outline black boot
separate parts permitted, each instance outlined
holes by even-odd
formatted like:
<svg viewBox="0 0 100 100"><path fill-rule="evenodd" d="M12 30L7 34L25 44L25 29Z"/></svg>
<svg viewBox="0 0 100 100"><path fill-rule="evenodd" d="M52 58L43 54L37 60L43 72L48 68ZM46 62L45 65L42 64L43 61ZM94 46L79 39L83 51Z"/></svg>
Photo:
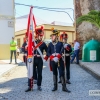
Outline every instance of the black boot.
<svg viewBox="0 0 100 100"><path fill-rule="evenodd" d="M62 87L62 91L64 91L69 93L72 92L68 90L66 86L66 83L64 77L61 77Z"/></svg>
<svg viewBox="0 0 100 100"><path fill-rule="evenodd" d="M61 81L60 79L58 83L61 83Z"/></svg>
<svg viewBox="0 0 100 100"><path fill-rule="evenodd" d="M61 83L61 78L59 78L59 82L57 83Z"/></svg>
<svg viewBox="0 0 100 100"><path fill-rule="evenodd" d="M68 80L66 80L66 83L70 84L72 83Z"/></svg>
<svg viewBox="0 0 100 100"><path fill-rule="evenodd" d="M37 84L37 80L33 80L35 81L32 83Z"/></svg>
<svg viewBox="0 0 100 100"><path fill-rule="evenodd" d="M62 87L62 91L64 91L70 93L71 91L67 89L66 84L63 84Z"/></svg>
<svg viewBox="0 0 100 100"><path fill-rule="evenodd" d="M29 87L27 87L29 88L24 91L27 92L34 90L32 89Z"/></svg>
<svg viewBox="0 0 100 100"><path fill-rule="evenodd" d="M39 86L36 88L40 91L42 91L42 90L41 86Z"/></svg>
<svg viewBox="0 0 100 100"><path fill-rule="evenodd" d="M56 91L57 89L57 84L54 84L54 89L53 87L52 91Z"/></svg>
<svg viewBox="0 0 100 100"><path fill-rule="evenodd" d="M57 89L57 76L53 75L54 87L52 90L52 91L56 91Z"/></svg>

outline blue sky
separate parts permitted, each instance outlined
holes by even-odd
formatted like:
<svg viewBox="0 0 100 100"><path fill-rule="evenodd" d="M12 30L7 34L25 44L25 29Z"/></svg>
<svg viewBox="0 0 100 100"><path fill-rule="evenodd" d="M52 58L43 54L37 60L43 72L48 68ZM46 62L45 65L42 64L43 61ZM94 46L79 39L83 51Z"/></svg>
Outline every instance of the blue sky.
<svg viewBox="0 0 100 100"><path fill-rule="evenodd" d="M15 0L15 3L19 3L31 5L36 6L44 7L57 8L74 8L73 5L74 7L73 2L73 0ZM34 16L44 20L44 21L51 22L56 21L68 23L72 23L71 19L70 19L66 13L62 13L47 11L39 9L34 8L33 11ZM16 11L15 9L16 15L16 17L22 16L28 14L29 14L29 12L30 8L28 7L16 5L15 7ZM67 11L69 13L72 18L73 18L73 11L71 10L64 10Z"/></svg>

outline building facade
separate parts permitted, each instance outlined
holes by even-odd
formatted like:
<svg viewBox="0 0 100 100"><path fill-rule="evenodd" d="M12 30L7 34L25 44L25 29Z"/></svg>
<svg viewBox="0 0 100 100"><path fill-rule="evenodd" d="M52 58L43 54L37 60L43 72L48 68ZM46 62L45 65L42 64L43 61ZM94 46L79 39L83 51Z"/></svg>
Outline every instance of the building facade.
<svg viewBox="0 0 100 100"><path fill-rule="evenodd" d="M54 29L56 29L60 31L60 35L63 31L67 32L68 36L68 43L71 43L76 39L75 28L74 26L64 26L56 25L46 24L41 25L44 27L44 38L43 39L46 43L46 41L50 41L51 28L54 27ZM21 47L24 41L26 29L18 31L15 32L15 38L19 47ZM40 26L39 26L37 27L42 27Z"/></svg>
<svg viewBox="0 0 100 100"><path fill-rule="evenodd" d="M14 0L0 0L0 60L3 59L9 59L10 57L10 42L15 35L14 36L15 30L15 19L14 15L15 17L14 11L15 7L14 6Z"/></svg>

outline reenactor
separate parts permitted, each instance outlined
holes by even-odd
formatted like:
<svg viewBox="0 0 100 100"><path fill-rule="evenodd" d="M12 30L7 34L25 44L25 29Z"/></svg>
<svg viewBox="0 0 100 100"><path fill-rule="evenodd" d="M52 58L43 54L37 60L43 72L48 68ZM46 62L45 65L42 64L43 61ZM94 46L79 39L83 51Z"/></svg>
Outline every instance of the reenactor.
<svg viewBox="0 0 100 100"><path fill-rule="evenodd" d="M56 91L58 87L57 82L58 84L58 71L57 70L59 65L60 75L62 86L62 91L69 92L71 92L66 88L66 84L64 76L64 63L62 57L62 53L61 52L63 48L63 43L59 41L58 40L59 34L60 32L59 31L54 29L53 27L52 29L52 34L50 36L52 40L51 44L50 42L49 44L47 54L49 56L50 60L50 67L53 72L53 78L54 86L52 90L52 91Z"/></svg>
<svg viewBox="0 0 100 100"><path fill-rule="evenodd" d="M43 53L44 49L46 53L47 52L47 48L46 44L42 41L44 34L43 27L39 28L38 28L34 31L36 32L36 36L38 36L36 42L34 42L35 47L34 48L35 50L36 44L39 46L35 51L34 49L33 57L34 55L33 66L33 80L36 75L37 77L37 88L40 92L42 90L41 86L42 80L42 76L43 62L43 58L44 60L43 55ZM30 81L31 83L30 79L28 82L28 86L29 86L27 90L25 92L31 91L30 83L31 85ZM47 56L46 55L45 60L47 60ZM36 67L37 69L37 74L36 71Z"/></svg>
<svg viewBox="0 0 100 100"><path fill-rule="evenodd" d="M66 69L65 68L66 72L65 71L66 76L65 74L66 82L69 84L71 84L70 80L69 82L70 76L70 53L72 52L72 48L70 44L67 43L68 37L67 33L65 32L63 32L60 36L60 41L64 42L63 43L63 48L61 52L62 52L63 59L64 63L64 66ZM61 83L61 80L58 82Z"/></svg>
<svg viewBox="0 0 100 100"><path fill-rule="evenodd" d="M26 63L26 67L27 65L27 50L26 45L27 47L28 38L25 33L24 43L22 45L23 59L23 62Z"/></svg>

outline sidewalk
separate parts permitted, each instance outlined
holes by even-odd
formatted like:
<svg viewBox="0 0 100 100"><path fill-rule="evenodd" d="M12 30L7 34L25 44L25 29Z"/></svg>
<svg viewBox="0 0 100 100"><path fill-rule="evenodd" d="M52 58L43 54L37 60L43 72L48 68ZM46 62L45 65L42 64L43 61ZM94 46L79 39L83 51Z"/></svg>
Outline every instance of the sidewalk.
<svg viewBox="0 0 100 100"><path fill-rule="evenodd" d="M0 60L0 77L4 75L9 72L17 66L18 66L18 64L20 64L22 61L19 59L17 59L17 62L19 63L17 64L14 63L14 60L12 60L12 64L9 64L9 60Z"/></svg>
<svg viewBox="0 0 100 100"><path fill-rule="evenodd" d="M80 61L80 66L86 70L87 71L98 79L100 79L100 62L84 62Z"/></svg>

